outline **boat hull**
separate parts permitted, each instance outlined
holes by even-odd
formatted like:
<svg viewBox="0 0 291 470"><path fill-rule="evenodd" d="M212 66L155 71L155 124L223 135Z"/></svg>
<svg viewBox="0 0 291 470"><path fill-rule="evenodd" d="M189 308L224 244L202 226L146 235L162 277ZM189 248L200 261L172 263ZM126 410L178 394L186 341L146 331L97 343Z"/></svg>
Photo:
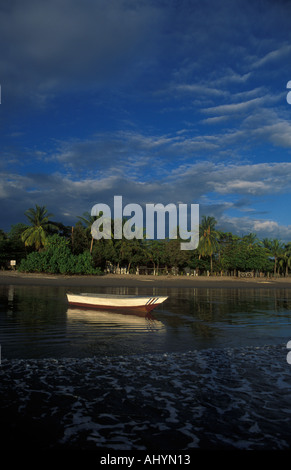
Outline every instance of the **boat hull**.
<svg viewBox="0 0 291 470"><path fill-rule="evenodd" d="M149 297L133 296L102 294L95 295L93 294L67 294L68 303L73 306L97 309L101 309L135 311L149 312L162 303L168 298L165 296L155 296Z"/></svg>

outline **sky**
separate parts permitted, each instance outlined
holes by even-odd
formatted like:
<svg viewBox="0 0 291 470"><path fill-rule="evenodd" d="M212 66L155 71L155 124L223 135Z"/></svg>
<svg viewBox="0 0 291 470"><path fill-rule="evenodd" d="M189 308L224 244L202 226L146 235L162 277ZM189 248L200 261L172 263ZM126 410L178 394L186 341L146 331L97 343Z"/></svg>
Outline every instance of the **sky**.
<svg viewBox="0 0 291 470"><path fill-rule="evenodd" d="M105 203L113 208L113 196L122 196L124 204L133 203L144 205L150 203L199 204L200 215L216 217L217 229L243 236L251 232L261 238L278 238L285 242L291 241L291 104L287 102L288 83L291 79L291 0L49 0L1 0L0 5L0 73L1 94L0 115L0 228L8 232L13 224L28 222L24 211L36 205L45 206L55 220L71 226L97 203Z"/></svg>

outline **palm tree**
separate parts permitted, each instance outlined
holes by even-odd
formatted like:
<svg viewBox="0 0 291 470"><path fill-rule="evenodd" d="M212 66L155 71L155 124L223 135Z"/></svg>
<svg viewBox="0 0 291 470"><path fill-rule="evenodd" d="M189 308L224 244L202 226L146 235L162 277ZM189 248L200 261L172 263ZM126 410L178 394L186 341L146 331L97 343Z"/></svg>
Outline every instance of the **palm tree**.
<svg viewBox="0 0 291 470"><path fill-rule="evenodd" d="M256 234L251 232L243 237L243 241L245 241L248 247L248 248L252 248L258 241L257 235Z"/></svg>
<svg viewBox="0 0 291 470"><path fill-rule="evenodd" d="M202 221L200 227L200 235L198 247L198 251L200 255L205 256L210 256L211 273L212 271L212 257L214 252L218 250L219 246L218 239L219 235L218 231L215 230L215 226L217 222L214 217L207 217L203 216Z"/></svg>
<svg viewBox="0 0 291 470"><path fill-rule="evenodd" d="M95 220L96 220L96 216L92 216L88 211L83 213L83 216L78 216L79 219L84 223L86 227L86 231L91 233L91 227ZM91 240L90 249L90 253L92 253L93 243L94 239L92 235Z"/></svg>
<svg viewBox="0 0 291 470"><path fill-rule="evenodd" d="M277 264L277 260L279 256L283 253L283 246L281 242L277 239L270 239L266 238L263 240L263 244L268 251L274 258L274 275L276 274Z"/></svg>
<svg viewBox="0 0 291 470"><path fill-rule="evenodd" d="M282 253L279 256L279 263L278 261L279 266L283 269L285 266L285 276L288 276L289 269L291 266L291 241L284 246Z"/></svg>
<svg viewBox="0 0 291 470"><path fill-rule="evenodd" d="M25 246L34 246L38 251L45 245L47 237L47 232L50 230L58 230L58 226L54 223L49 221L49 219L54 214L48 214L45 206L39 206L36 204L35 208L28 209L25 213L26 217L30 220L31 226L24 230L21 236L22 241L25 243Z"/></svg>

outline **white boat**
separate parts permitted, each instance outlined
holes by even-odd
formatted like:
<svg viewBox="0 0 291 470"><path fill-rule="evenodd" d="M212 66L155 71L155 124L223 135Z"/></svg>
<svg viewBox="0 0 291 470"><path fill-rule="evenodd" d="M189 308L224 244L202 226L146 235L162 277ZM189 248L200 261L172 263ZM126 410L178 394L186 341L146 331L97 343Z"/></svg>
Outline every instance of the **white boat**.
<svg viewBox="0 0 291 470"><path fill-rule="evenodd" d="M145 312L149 312L162 303L169 297L165 296L140 296L130 295L108 294L99 294L85 293L77 294L67 293L68 304L80 307L100 309L127 310L136 310Z"/></svg>

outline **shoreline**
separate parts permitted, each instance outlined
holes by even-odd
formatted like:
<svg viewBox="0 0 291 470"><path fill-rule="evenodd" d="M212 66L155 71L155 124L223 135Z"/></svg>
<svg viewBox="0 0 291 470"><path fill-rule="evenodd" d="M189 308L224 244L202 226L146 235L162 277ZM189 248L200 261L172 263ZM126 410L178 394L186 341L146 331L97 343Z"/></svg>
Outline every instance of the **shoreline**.
<svg viewBox="0 0 291 470"><path fill-rule="evenodd" d="M74 287L117 287L121 286L130 287L137 287L174 288L270 288L274 289L291 287L291 278L248 278L244 279L240 278L224 276L211 276L207 277L203 276L198 277L165 275L158 276L148 275L136 275L126 274L122 275L114 274L107 274L102 276L92 275L68 275L41 273L21 273L17 271L0 271L0 285L36 285Z"/></svg>

